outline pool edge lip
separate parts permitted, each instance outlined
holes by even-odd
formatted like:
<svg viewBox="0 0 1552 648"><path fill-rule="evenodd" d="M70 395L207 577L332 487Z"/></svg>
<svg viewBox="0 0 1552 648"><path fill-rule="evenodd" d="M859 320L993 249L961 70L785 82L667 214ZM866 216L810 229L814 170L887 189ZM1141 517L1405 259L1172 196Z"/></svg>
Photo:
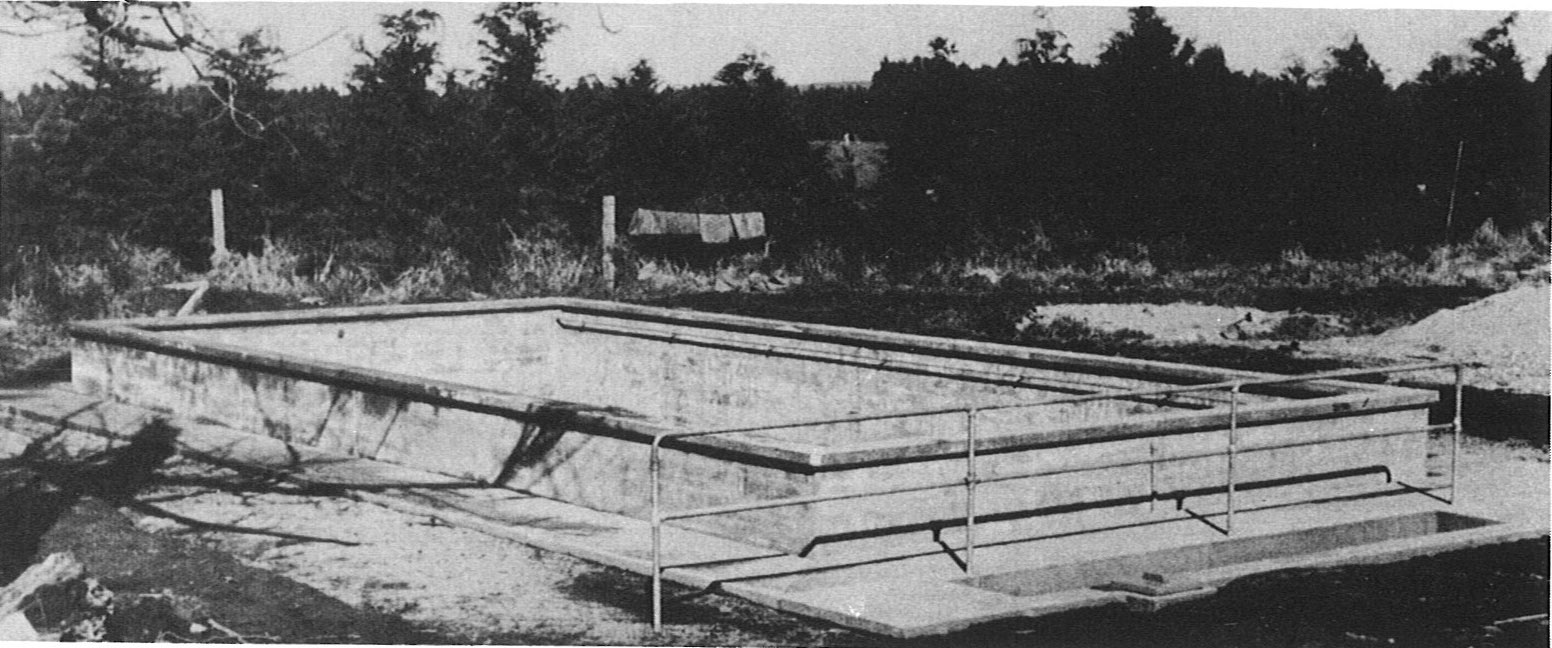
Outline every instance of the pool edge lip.
<svg viewBox="0 0 1552 648"><path fill-rule="evenodd" d="M683 324L779 337L882 346L932 355L1008 363L1049 363L1061 366L1080 366L1088 373L1095 364L1115 374L1182 380L1248 380L1283 377L1276 374L1111 357L1056 350L819 324L797 323L735 315L567 297L544 297L493 301L348 307L175 317L93 320L68 324L67 331L74 340L120 345L192 359L213 360L236 367L276 372L308 380L359 387L510 418L532 417L535 405L550 415L569 411L568 423L582 423L584 430L647 443L656 435L677 433L700 428L647 415L627 416L601 411L598 405L540 398L495 389L311 359L279 352L190 339L176 334L183 330L541 311L549 310ZM911 439L864 449L771 446L728 437L704 437L670 443L669 447L747 453L759 459L802 472L837 470L884 462L907 461L964 454L964 440L929 443ZM1240 408L1240 422L1247 427L1272 418L1270 411L1306 419L1344 416L1355 400L1362 400L1361 412L1379 413L1427 406L1440 400L1437 392L1382 384L1319 379L1308 383L1336 393L1321 398ZM1045 430L981 439L976 446L991 453L1008 446L1028 446L1041 434L1041 446L1092 441L1096 436L1141 434L1147 431L1128 432L1137 422L1065 428L1059 436ZM1227 412L1187 416L1197 431L1227 426Z"/></svg>
<svg viewBox="0 0 1552 648"><path fill-rule="evenodd" d="M600 300L565 297L538 297L516 299L393 305L339 307L192 316L104 319L68 323L68 333L101 336L125 328L156 332L192 329L354 321L553 310L691 324L726 330L737 330L771 336L816 339L837 338L930 353L994 357L1003 360L1029 360L1067 364L1083 364L1086 370L1092 365L1131 373L1144 367L1148 373L1182 379L1269 378L1280 374L1209 367L1154 360L1123 358L986 341L966 340L834 325L793 322L746 316ZM1323 381L1337 384L1344 389L1363 388L1405 390L1410 388L1346 381Z"/></svg>

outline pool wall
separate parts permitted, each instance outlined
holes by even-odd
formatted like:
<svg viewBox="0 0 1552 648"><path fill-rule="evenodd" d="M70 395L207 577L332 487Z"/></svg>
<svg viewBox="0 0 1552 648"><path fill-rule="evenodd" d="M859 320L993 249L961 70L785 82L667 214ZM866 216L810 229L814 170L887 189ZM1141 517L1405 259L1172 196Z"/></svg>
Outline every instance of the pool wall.
<svg viewBox="0 0 1552 648"><path fill-rule="evenodd" d="M1032 401L1068 394L1256 378L1261 375L1008 346L565 299L349 309L90 323L74 326L73 382L79 391L306 445L506 486L603 510L645 517L648 505L647 444L656 433L834 418L896 409ZM977 512L1010 527L1054 534L1108 526L1179 507L1206 513L1223 508L1228 414L1221 392L1158 401L1099 401L1081 406L988 411L977 419L980 478L1031 470L1097 468L980 486ZM669 443L663 459L664 509L675 510L779 497L839 494L953 479L964 476L964 415L944 414ZM1426 433L1372 435L1424 426L1433 392L1328 382L1248 392L1241 404L1236 472L1247 487L1238 503L1255 506L1342 495L1390 480L1422 481ZM685 520L685 525L794 552L823 538L952 525L964 512L964 489L943 489Z"/></svg>

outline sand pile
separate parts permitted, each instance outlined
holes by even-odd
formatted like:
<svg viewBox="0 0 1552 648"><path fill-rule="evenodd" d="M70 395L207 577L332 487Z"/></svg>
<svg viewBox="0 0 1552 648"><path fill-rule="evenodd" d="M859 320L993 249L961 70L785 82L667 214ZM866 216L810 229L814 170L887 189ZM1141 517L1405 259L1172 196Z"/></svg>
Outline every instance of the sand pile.
<svg viewBox="0 0 1552 648"><path fill-rule="evenodd" d="M1468 371L1467 381L1473 387L1529 394L1548 394L1552 363L1552 321L1548 321L1552 292L1545 283L1522 286L1458 308L1440 311L1412 325L1377 335L1301 342L1300 356L1336 356L1362 360L1364 364L1393 364L1436 360L1477 362L1487 366ZM1030 317L1041 319L1071 317L1100 330L1132 329L1148 334L1158 343L1196 343L1265 347L1278 346L1272 333L1287 318L1296 316L1307 320L1306 324L1337 332L1344 326L1337 316L1179 303L1164 305L1132 304L1058 304L1037 306ZM1450 383L1454 374L1446 370L1395 376L1408 382Z"/></svg>
<svg viewBox="0 0 1552 648"><path fill-rule="evenodd" d="M1522 286L1455 309L1441 311L1412 325L1374 336L1326 340L1305 345L1311 350L1327 353L1365 356L1400 361L1415 359L1459 360L1483 363L1487 367L1470 371L1468 380L1473 386L1532 394L1547 394L1552 363L1552 323L1549 319L1549 305L1552 301L1552 291L1547 284Z"/></svg>

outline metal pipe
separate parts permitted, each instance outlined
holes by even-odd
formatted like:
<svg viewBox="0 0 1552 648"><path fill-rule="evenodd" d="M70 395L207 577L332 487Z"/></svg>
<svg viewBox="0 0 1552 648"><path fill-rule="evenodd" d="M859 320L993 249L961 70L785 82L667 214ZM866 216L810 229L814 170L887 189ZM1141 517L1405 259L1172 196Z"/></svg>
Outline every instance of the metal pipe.
<svg viewBox="0 0 1552 648"><path fill-rule="evenodd" d="M996 411L1096 401L1171 395L1187 393L1228 389L1235 386L1246 387L1339 379L1386 373L1403 373L1456 366L1459 362L1433 362L1382 368L1340 370L1289 377L1285 376L1234 380L1175 387L1098 393L1069 396L1030 402L984 404L976 407L977 412ZM762 432L837 424L939 415L957 414L966 410L963 406L956 407L919 409L824 419L813 419L743 427L668 433L663 436L667 439L678 439L751 432Z"/></svg>
<svg viewBox="0 0 1552 648"><path fill-rule="evenodd" d="M975 577L974 561L975 553L976 493L977 482L976 425L976 410L969 408L966 412L966 434L967 440L965 486L966 490L965 573Z"/></svg>
<svg viewBox="0 0 1552 648"><path fill-rule="evenodd" d="M1235 506L1237 445L1238 421L1238 405L1241 386L1235 383L1230 389L1230 412L1227 445L1227 479L1226 500L1225 535L1232 535Z"/></svg>
<svg viewBox="0 0 1552 648"><path fill-rule="evenodd" d="M662 520L667 521L732 513L817 503L923 491L964 486L963 478L954 480L874 491L865 491L832 495L817 495L764 500L746 504L729 504L675 512L664 514Z"/></svg>
<svg viewBox="0 0 1552 648"><path fill-rule="evenodd" d="M1458 458L1460 452L1462 429L1462 424L1464 375L1465 367L1464 363L1457 363L1454 367L1455 376L1454 389L1454 406L1453 419L1451 424L1452 440L1452 447L1450 461L1449 504L1453 505L1457 503L1457 480Z"/></svg>
<svg viewBox="0 0 1552 648"><path fill-rule="evenodd" d="M964 486L962 479L907 487L831 495L794 497L759 501L754 503L721 505L668 513L661 516L662 521L676 520L831 501L836 501ZM1096 465L1051 469L999 475L994 477L977 479L978 484L995 483L1044 476L1051 476L1099 470L1147 465L1154 462L1170 462L1219 457L1224 453L1215 451ZM1338 439L1322 439L1278 444L1254 447L1252 451L1262 451L1363 440L1410 434L1423 434L1450 429L1449 423L1417 428L1395 429Z"/></svg>
<svg viewBox="0 0 1552 648"><path fill-rule="evenodd" d="M651 519L652 601L652 627L655 632L662 632L662 541L661 537L663 521L661 507L661 471L660 448L663 434L655 435L649 450L649 467Z"/></svg>

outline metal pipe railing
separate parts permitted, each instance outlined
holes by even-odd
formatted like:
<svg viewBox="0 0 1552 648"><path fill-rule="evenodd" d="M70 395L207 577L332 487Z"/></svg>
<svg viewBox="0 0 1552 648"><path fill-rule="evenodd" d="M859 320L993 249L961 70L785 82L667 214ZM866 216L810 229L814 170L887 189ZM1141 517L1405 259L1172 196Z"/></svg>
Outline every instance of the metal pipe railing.
<svg viewBox="0 0 1552 648"><path fill-rule="evenodd" d="M976 410L972 409L966 412L966 436L967 440L966 457L966 473L964 481L966 492L965 515L965 570L968 575L975 577L974 560L975 554L976 490L978 480L976 458Z"/></svg>
<svg viewBox="0 0 1552 648"><path fill-rule="evenodd" d="M1458 458L1460 451L1462 427L1462 406L1465 366L1462 362L1454 365L1454 409L1452 423L1452 437L1450 463L1449 504L1454 505L1457 501L1457 478Z"/></svg>
<svg viewBox="0 0 1552 648"><path fill-rule="evenodd" d="M964 483L962 478L894 488L838 494L791 497L704 507L661 514L662 522L792 506L961 487ZM1173 462L1221 457L1224 453L1216 451L1192 453L1118 462L1017 472L975 479L978 485L1115 468L1133 467ZM1452 426L1448 423L1422 427L1385 430L1336 439L1323 439L1289 442L1256 446L1254 451L1263 451L1373 439L1394 436L1450 430Z"/></svg>
<svg viewBox="0 0 1552 648"><path fill-rule="evenodd" d="M654 437L649 450L649 472L651 523L652 596L653 600L652 621L654 631L660 631L662 626L662 528L663 518L661 508L661 442L664 437L660 434Z"/></svg>
<svg viewBox="0 0 1552 648"><path fill-rule="evenodd" d="M964 485L966 489L965 571L974 577L976 506L975 495L978 484L1061 474L1212 457L1220 453L1210 452L1072 468L1031 471L985 479L978 477L976 416L981 412L1103 400L1157 396L1223 389L1228 390L1230 411L1228 424L1225 534L1232 534L1237 478L1235 465L1238 452L1239 400L1244 387L1339 379L1387 373L1402 373L1450 367L1455 371L1455 399L1452 423L1367 434L1345 438L1259 446L1258 451L1451 429L1450 505L1456 501L1458 459L1462 429L1462 400L1466 362L1432 362L1385 368L1338 370L1290 377L1283 376L1154 389L1131 390L1060 397L1042 401L947 408L934 408L766 425L655 434L649 446L649 469L653 619L654 632L662 629L662 526L665 521L815 503L923 491ZM665 514L662 510L661 450L666 441L728 434L788 430L827 425L952 414L966 414L966 473L962 482L947 482L835 495L783 498L752 503L716 506Z"/></svg>
<svg viewBox="0 0 1552 648"><path fill-rule="evenodd" d="M1236 385L1247 387L1338 379L1386 373L1403 373L1456 366L1455 362L1432 362L1377 369L1359 369L1322 372L1296 377L1275 377L1235 380L1162 388L1100 392L1060 397L1036 401L980 404L972 407L964 406L915 409L822 419L808 419L770 424L665 433L665 440L673 440L742 433L764 432L847 423L856 423L905 418L958 414L974 409L980 412L1009 410L1104 400L1127 399L1229 389Z"/></svg>
<svg viewBox="0 0 1552 648"><path fill-rule="evenodd" d="M1227 457L1226 492L1225 509L1225 535L1231 535L1233 530L1233 523L1235 507L1236 469L1238 422L1238 405L1241 386L1237 383L1229 389L1230 399L1230 413L1226 453Z"/></svg>

